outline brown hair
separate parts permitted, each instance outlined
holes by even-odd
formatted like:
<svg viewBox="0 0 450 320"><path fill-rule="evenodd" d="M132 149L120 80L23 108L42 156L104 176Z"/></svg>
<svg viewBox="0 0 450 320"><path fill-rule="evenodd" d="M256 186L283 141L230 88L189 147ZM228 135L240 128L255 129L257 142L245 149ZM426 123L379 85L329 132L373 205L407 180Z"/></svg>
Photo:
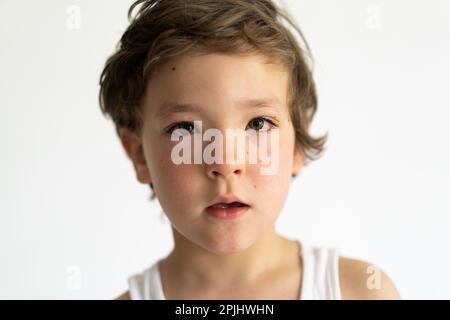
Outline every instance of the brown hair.
<svg viewBox="0 0 450 320"><path fill-rule="evenodd" d="M305 158L305 165L321 156L329 133L321 137L315 138L309 135L308 129L317 109L317 95L310 65L312 60L308 44L299 28L289 14L270 0L136 0L129 9L128 16L130 24L117 45L116 52L108 58L100 78L99 104L104 115L109 115L114 122L117 134L120 127L125 127L136 133L141 133L142 123L140 101L144 94L146 83L158 65L167 59L175 57L193 49L201 53L216 52L240 55L259 53L268 58L271 63L279 63L290 71L290 82L288 96L288 104L296 138L296 146ZM284 18L299 34L303 47L296 40L293 33L282 22ZM133 9L141 5L136 15L132 17ZM155 198L154 191L150 199Z"/></svg>

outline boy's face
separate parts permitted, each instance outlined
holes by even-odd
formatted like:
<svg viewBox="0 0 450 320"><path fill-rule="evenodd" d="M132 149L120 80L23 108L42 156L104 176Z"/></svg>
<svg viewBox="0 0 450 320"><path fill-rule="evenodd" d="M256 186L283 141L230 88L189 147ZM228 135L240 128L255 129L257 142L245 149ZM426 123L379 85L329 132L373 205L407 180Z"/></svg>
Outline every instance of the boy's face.
<svg viewBox="0 0 450 320"><path fill-rule="evenodd" d="M303 161L299 153L295 152L295 136L287 104L288 74L280 65L264 63L264 57L259 55L241 56L213 53L204 55L182 55L161 65L148 82L143 102L143 129L140 137L121 129L120 134L123 145L133 163L139 181L146 184L153 183L155 193L174 230L191 242L211 252L221 254L242 251L249 247L267 232L273 229L276 219L282 210L287 196L292 175L301 169ZM172 140L167 128L180 121L187 122L202 121L202 132L214 127L223 133L224 156L228 141L225 133L227 129L241 129L244 133L250 128L264 130L278 130L278 164L274 174L262 174L260 162L254 163L218 163L208 164L204 161L200 164L177 164L173 162L172 149L181 142ZM206 209L218 195L233 194L250 206L244 215L232 220L219 220L206 213ZM271 98L277 101L263 107L247 106L243 100ZM167 112L172 104L193 104L197 105L197 111ZM277 127L264 120L256 125L249 124L253 119L262 117L272 119ZM200 134L203 149L212 142L204 139L200 133L191 133L192 143L195 135ZM191 126L185 124L180 127L191 131ZM248 143L243 150L234 151L248 153Z"/></svg>

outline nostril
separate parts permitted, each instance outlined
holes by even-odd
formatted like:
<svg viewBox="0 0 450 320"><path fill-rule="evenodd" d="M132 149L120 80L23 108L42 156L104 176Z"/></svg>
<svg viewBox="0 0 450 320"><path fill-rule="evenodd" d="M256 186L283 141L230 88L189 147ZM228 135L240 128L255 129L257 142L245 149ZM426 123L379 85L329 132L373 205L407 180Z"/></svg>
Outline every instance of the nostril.
<svg viewBox="0 0 450 320"><path fill-rule="evenodd" d="M225 176L226 175L224 171L224 173L222 173L218 171L214 170L215 171L211 171L211 174L216 177L216 176L223 175ZM237 169L233 171L233 174L241 174L242 170L241 169ZM229 172L228 174L230 174Z"/></svg>
<svg viewBox="0 0 450 320"><path fill-rule="evenodd" d="M235 174L239 174L240 175L241 174L241 170L239 169L237 169L232 172Z"/></svg>

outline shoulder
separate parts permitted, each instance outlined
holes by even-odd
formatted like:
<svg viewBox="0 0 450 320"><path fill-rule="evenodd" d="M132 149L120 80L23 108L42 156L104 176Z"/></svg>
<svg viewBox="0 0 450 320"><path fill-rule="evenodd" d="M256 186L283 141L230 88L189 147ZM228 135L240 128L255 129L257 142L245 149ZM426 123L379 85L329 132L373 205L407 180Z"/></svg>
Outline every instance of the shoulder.
<svg viewBox="0 0 450 320"><path fill-rule="evenodd" d="M129 291L127 291L125 292L113 300L130 300L130 298Z"/></svg>
<svg viewBox="0 0 450 320"><path fill-rule="evenodd" d="M381 269L377 266L371 263L361 260L352 259L347 257L339 257L339 279L341 290L341 295L343 300L394 300L401 299L397 289L390 277Z"/></svg>

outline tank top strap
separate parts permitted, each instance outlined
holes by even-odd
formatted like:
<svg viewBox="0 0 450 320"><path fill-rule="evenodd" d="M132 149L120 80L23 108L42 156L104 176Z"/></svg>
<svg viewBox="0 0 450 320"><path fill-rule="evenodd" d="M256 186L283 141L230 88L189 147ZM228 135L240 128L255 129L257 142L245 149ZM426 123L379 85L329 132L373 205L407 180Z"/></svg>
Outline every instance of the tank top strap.
<svg viewBox="0 0 450 320"><path fill-rule="evenodd" d="M303 300L341 300L341 295L339 281L339 268L338 270L339 256L338 251L334 248L312 247L304 247L302 250L302 261L303 268L302 287L300 297Z"/></svg>
<svg viewBox="0 0 450 320"><path fill-rule="evenodd" d="M165 300L163 293L161 281L158 266L159 261L158 261L143 272L132 276L128 278L129 292L131 300Z"/></svg>

